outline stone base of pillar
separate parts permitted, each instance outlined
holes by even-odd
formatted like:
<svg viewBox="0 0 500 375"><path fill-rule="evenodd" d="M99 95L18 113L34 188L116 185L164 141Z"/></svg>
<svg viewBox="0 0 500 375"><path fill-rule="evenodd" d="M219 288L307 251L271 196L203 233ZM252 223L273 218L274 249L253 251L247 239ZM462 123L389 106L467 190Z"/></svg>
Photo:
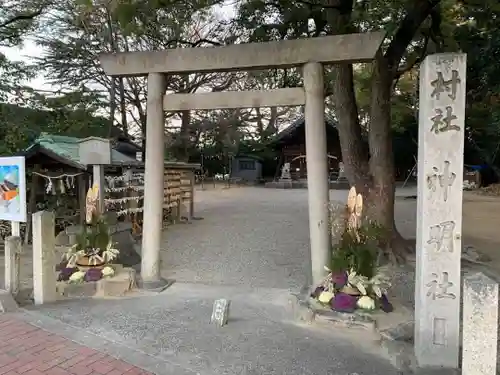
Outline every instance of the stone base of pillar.
<svg viewBox="0 0 500 375"><path fill-rule="evenodd" d="M137 278L137 288L145 290L151 292L155 292L159 293L163 291L175 283L175 280L171 280L160 278L159 280L151 281L143 281L139 275Z"/></svg>
<svg viewBox="0 0 500 375"><path fill-rule="evenodd" d="M4 313L8 313L17 312L18 310L18 305L17 303L11 294L11 293L5 290L0 290L0 314Z"/></svg>

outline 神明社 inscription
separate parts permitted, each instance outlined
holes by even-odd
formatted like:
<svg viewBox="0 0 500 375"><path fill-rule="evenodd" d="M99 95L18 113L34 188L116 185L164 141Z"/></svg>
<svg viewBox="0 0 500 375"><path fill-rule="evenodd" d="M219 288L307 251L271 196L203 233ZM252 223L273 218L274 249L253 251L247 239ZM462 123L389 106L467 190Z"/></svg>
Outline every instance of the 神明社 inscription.
<svg viewBox="0 0 500 375"><path fill-rule="evenodd" d="M454 230L456 225L455 222L450 220L451 221L446 221L436 225L431 226L429 230L429 239L426 243L430 245L435 245L435 250L438 252L445 251L449 252L453 252L454 248L453 246L454 238Z"/></svg>
<svg viewBox="0 0 500 375"><path fill-rule="evenodd" d="M432 273L432 280L426 284L427 288L428 286L427 297L431 297L433 300L438 299L444 299L446 298L455 299L456 295L452 293L448 292L448 289L454 286L453 282L449 281L449 272L442 272L441 278L437 273Z"/></svg>
<svg viewBox="0 0 500 375"><path fill-rule="evenodd" d="M427 186L432 192L436 192L439 185L443 190L443 196L445 203L448 199L448 195L449 189L453 184L456 178L456 174L450 171L451 162L445 160L444 167L441 173L438 167L433 167L433 172L427 176Z"/></svg>

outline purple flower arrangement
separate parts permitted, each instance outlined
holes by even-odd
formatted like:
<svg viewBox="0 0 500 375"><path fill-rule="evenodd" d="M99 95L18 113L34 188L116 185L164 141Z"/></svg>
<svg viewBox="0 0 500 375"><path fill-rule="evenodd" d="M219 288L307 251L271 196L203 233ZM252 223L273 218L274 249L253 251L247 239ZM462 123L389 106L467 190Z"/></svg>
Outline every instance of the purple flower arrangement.
<svg viewBox="0 0 500 375"><path fill-rule="evenodd" d="M359 309L365 311L371 311L379 309L387 313L393 312L393 307L387 297L385 289L388 285L382 277L378 275L370 279L358 275L354 272L349 273L345 272L330 273L324 281L312 292L311 297L335 311L347 313L352 313Z"/></svg>
<svg viewBox="0 0 500 375"><path fill-rule="evenodd" d="M115 273L114 268L110 266L106 266L103 268L92 267L85 270L82 270L77 267L69 267L66 265L61 265L58 277L58 281L64 281L72 283L89 282L94 282L106 277L112 277Z"/></svg>

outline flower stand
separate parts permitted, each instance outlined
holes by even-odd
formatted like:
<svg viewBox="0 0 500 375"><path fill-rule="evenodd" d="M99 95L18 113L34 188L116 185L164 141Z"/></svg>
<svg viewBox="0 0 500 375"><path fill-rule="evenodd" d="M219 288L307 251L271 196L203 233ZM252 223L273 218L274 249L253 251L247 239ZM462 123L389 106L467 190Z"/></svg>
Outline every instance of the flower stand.
<svg viewBox="0 0 500 375"><path fill-rule="evenodd" d="M121 266L123 265L112 264L111 266L114 270L113 276L103 277L97 280L86 281L83 279L78 282L73 282L68 280L64 281L58 281L56 285L57 294L59 299L78 298L85 298L94 297L98 298L117 297L122 297L134 290L136 283L136 271L131 268Z"/></svg>

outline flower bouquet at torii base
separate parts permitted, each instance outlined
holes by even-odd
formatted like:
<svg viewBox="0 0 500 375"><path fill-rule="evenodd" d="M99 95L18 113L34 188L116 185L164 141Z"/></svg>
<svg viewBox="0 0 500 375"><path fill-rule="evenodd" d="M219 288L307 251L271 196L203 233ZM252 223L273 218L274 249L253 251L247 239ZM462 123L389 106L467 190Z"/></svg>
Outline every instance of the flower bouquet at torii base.
<svg viewBox="0 0 500 375"><path fill-rule="evenodd" d="M115 248L110 235L108 226L98 209L99 193L98 185L94 184L88 191L86 198L86 224L83 228L82 232L77 236L77 242L63 255L63 259L66 263L64 268L60 272L59 277L59 281L81 282L86 281L96 281L104 277L109 277L114 275L115 271L109 264L119 256L119 250Z"/></svg>
<svg viewBox="0 0 500 375"><path fill-rule="evenodd" d="M371 311L379 309L385 312L393 312L393 307L387 297L387 290L391 286L387 270L383 267L377 267L379 251L378 245L380 234L380 228L374 225L362 225L363 198L361 194L356 194L356 189L352 187L349 193L346 211L346 226L341 236L340 242L334 247L331 266L324 268L329 272L326 278L316 287L311 296L323 305L328 306L333 310L348 313L352 313L359 309L365 311Z"/></svg>

